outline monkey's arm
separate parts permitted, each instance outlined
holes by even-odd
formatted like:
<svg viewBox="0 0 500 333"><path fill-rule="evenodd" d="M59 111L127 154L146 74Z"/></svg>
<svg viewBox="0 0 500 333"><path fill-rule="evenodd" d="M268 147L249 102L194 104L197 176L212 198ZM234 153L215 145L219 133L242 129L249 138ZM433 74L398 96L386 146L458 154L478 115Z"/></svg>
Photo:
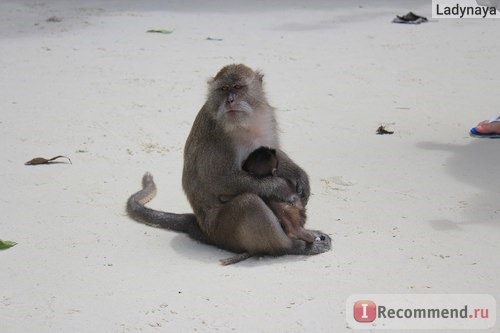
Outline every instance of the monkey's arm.
<svg viewBox="0 0 500 333"><path fill-rule="evenodd" d="M266 177L260 178L254 177L242 170L234 170L230 177L225 177L226 180L224 184L228 191L232 189L233 194L239 194L248 192L256 194L261 197L270 197L272 196L284 201L288 200L290 193L290 188L286 179L278 177Z"/></svg>
<svg viewBox="0 0 500 333"><path fill-rule="evenodd" d="M211 189L212 194L218 197L232 197L244 193L253 193L261 197L268 197L273 196L285 201L289 198L290 192L290 188L286 179L279 177L263 177L261 178L255 177L243 170L239 166L235 165L230 166L224 165L212 165L211 167L199 168L201 179L212 179L212 184Z"/></svg>
<svg viewBox="0 0 500 333"><path fill-rule="evenodd" d="M309 179L307 173L288 157L288 155L278 148L276 151L276 155L278 159L278 163L277 176L287 179L293 182L296 186L297 193L301 196L302 202L304 206L307 204L310 194L310 190Z"/></svg>

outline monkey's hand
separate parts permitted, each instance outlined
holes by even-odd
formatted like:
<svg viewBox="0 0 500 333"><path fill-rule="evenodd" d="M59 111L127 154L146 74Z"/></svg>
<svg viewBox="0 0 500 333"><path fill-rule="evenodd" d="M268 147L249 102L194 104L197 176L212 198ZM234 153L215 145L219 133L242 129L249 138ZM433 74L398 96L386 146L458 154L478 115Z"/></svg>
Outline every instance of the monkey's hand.
<svg viewBox="0 0 500 333"><path fill-rule="evenodd" d="M300 197L303 205L306 206L310 195L310 187L308 179L306 174L304 172L304 177L299 177L297 180L296 185L296 189L297 193Z"/></svg>
<svg viewBox="0 0 500 333"><path fill-rule="evenodd" d="M278 176L286 179L293 183L295 187L297 193L300 197L303 205L306 206L309 199L310 193L310 189L309 180L306 172L302 169L296 164L281 150L277 150L276 154L277 154L279 165L277 172Z"/></svg>
<svg viewBox="0 0 500 333"><path fill-rule="evenodd" d="M282 202L288 203L294 205L299 199L297 193L295 193L295 186L292 186L291 182L283 178L277 177L272 177L271 181L272 180L275 185L270 196Z"/></svg>

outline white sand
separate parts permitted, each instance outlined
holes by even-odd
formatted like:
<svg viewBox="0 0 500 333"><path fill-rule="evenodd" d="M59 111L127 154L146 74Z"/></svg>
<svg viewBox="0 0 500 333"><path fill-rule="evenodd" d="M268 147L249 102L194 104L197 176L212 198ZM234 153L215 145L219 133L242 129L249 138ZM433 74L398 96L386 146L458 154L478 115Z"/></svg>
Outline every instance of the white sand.
<svg viewBox="0 0 500 333"><path fill-rule="evenodd" d="M237 3L230 1L179 1L169 4L135 1L2 1L0 5L0 108L1 154L0 239L17 241L18 245L0 253L0 332L345 332L345 301L354 293L487 293L499 300L500 246L500 141L469 138L469 128L500 110L499 20L443 20L416 26L391 24L393 16L411 11L431 17L430 1L322 1L280 1L268 6L265 1ZM196 114L205 99L207 79L226 64L236 62L263 69L270 102L278 108L283 147L310 175L313 191L309 207L309 227L325 231L333 237L333 251L318 256L253 259L225 268L217 262L230 253L194 242L186 236L141 225L127 217L124 210L127 197L139 188L143 172L154 173L160 192L151 207L182 213L190 210L180 186L183 144ZM73 164L29 167L22 164L35 156L50 157L61 154L71 157ZM385 123L396 134L377 137L375 129ZM145 33L150 28L174 29L171 35ZM55 15L62 22L45 22ZM209 42L207 37L224 39Z"/></svg>

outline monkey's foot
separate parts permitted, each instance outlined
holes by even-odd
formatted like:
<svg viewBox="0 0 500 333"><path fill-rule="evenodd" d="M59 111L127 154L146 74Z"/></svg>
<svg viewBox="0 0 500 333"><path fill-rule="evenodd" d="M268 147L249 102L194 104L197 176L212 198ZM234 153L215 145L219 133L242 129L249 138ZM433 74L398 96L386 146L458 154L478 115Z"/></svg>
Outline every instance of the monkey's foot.
<svg viewBox="0 0 500 333"><path fill-rule="evenodd" d="M312 243L307 243L303 241L299 240L295 241L295 254L309 255L313 255L323 253L329 251L331 248L331 238L326 234L320 231L310 230L306 230L313 234L315 238Z"/></svg>
<svg viewBox="0 0 500 333"><path fill-rule="evenodd" d="M308 243L312 243L316 240L320 240L320 237L319 237L314 233L308 230L302 228L298 228L298 230L293 230L287 233L287 236L292 239L299 239L304 241Z"/></svg>
<svg viewBox="0 0 500 333"><path fill-rule="evenodd" d="M330 236L320 231L311 231L315 236L315 240L311 243L307 243L306 248L310 250L310 254L317 254L329 251L331 250L331 240Z"/></svg>

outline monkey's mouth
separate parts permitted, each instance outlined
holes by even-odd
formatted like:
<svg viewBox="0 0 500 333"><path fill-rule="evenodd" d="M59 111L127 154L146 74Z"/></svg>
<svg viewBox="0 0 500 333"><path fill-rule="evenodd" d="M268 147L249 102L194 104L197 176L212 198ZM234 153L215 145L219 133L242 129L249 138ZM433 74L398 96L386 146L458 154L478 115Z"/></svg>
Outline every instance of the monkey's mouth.
<svg viewBox="0 0 500 333"><path fill-rule="evenodd" d="M230 116L236 116L241 115L246 113L245 111L239 110L235 110L231 109L231 110L226 111L226 115L227 114Z"/></svg>
<svg viewBox="0 0 500 333"><path fill-rule="evenodd" d="M245 120L249 116L249 112L240 108L236 108L232 109L226 109L222 115L227 121L232 122L240 122Z"/></svg>

